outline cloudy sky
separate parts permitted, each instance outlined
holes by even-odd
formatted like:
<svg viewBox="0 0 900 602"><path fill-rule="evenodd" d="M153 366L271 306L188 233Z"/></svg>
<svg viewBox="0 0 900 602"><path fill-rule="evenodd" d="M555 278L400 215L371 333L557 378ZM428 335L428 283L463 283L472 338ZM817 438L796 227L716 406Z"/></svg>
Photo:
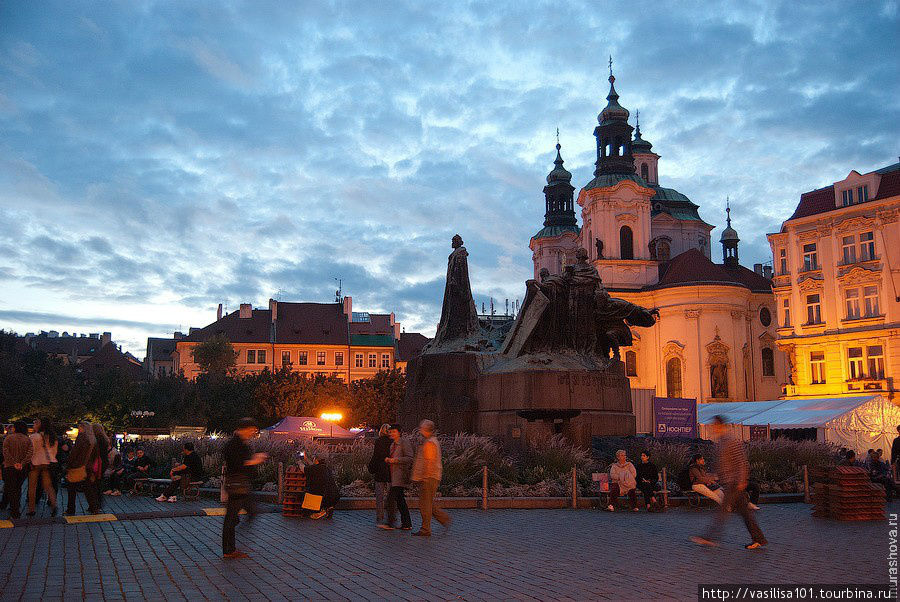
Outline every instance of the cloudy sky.
<svg viewBox="0 0 900 602"><path fill-rule="evenodd" d="M240 302L331 301L338 276L359 310L394 311L407 329L434 333L450 239L458 231L466 242L476 300L521 297L531 266L528 238L542 226L544 178L552 166L556 127L576 186L589 182L595 158L592 131L608 90L607 56L612 55L622 105L641 112L642 130L661 156L660 183L678 189L700 205L703 219L721 228L725 196L730 194L745 265L770 259L765 236L789 216L803 191L898 161L898 2L625 3L505 2L36 2L0 1L0 329L90 332L112 330L115 339L142 358L146 338L212 322L219 301L233 311Z"/></svg>

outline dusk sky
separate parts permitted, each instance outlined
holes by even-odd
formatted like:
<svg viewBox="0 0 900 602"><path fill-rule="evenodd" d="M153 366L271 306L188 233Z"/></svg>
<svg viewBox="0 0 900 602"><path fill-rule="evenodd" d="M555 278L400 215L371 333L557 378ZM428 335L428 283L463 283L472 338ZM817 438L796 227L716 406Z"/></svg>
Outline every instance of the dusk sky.
<svg viewBox="0 0 900 602"><path fill-rule="evenodd" d="M594 127L608 91L608 58L611 54L621 105L640 112L642 133L660 155L660 183L689 195L711 225L717 262L726 195L730 196L743 265L772 260L764 233L778 230L805 191L898 161L898 2L595 3L525 2L33 2L0 0L0 328L17 331L113 332L114 341L143 358L147 338L213 322L218 302L235 311L241 302L332 301L338 276L358 311L395 312L406 330L433 334L438 319L450 238L457 232L465 239L475 300L521 298L532 268L529 238L542 227L544 179L552 167L556 127L576 188L590 181L595 156Z"/></svg>

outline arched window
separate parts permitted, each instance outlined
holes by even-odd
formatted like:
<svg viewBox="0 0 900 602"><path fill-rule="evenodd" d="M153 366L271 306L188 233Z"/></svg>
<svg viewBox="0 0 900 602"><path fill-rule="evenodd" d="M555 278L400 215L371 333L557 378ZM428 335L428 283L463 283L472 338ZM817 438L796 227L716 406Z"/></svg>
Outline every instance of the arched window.
<svg viewBox="0 0 900 602"><path fill-rule="evenodd" d="M633 246L633 234L631 228L627 226L622 226L620 230L620 259L634 259Z"/></svg>
<svg viewBox="0 0 900 602"><path fill-rule="evenodd" d="M645 181L649 182L649 171L648 166L646 163L642 163L640 168L641 172L641 176Z"/></svg>
<svg viewBox="0 0 900 602"><path fill-rule="evenodd" d="M762 372L763 376L775 376L774 357L774 353L772 348L766 347L761 350L762 360Z"/></svg>
<svg viewBox="0 0 900 602"><path fill-rule="evenodd" d="M666 383L667 397L671 398L676 397L682 397L682 370L680 357L673 357L666 361Z"/></svg>
<svg viewBox="0 0 900 602"><path fill-rule="evenodd" d="M625 368L626 376L637 376L637 365L636 367L637 360L635 351L630 350L625 352Z"/></svg>
<svg viewBox="0 0 900 602"><path fill-rule="evenodd" d="M658 261L668 261L670 258L670 246L668 241L664 240L658 240L656 247L656 253Z"/></svg>

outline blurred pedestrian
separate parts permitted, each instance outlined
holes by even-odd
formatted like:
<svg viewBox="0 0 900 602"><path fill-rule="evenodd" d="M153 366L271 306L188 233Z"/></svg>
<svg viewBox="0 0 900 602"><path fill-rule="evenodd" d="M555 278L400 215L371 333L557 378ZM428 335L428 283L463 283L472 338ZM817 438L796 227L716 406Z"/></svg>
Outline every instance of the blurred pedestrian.
<svg viewBox="0 0 900 602"><path fill-rule="evenodd" d="M419 430L424 439L416 454L412 479L420 483L419 505L422 523L420 529L412 535L427 537L431 535L431 521L432 515L445 529L449 529L451 522L450 516L438 506L435 497L442 475L442 465L440 445L435 435L435 424L430 420L423 420L419 426Z"/></svg>
<svg viewBox="0 0 900 602"><path fill-rule="evenodd" d="M95 497L98 509L102 509L104 499L103 492L103 481L109 465L109 454L111 447L111 443L103 427L100 423L92 423L91 425L96 442L91 465L93 479L92 482L96 490Z"/></svg>
<svg viewBox="0 0 900 602"><path fill-rule="evenodd" d="M47 498L47 502L51 509L51 516L56 516L58 509L56 491L53 484L51 468L57 461L58 441L52 424L46 419L35 419L33 426L33 432L29 437L32 443L33 451L28 478L28 516L34 516L36 512L36 502L39 483Z"/></svg>
<svg viewBox="0 0 900 602"><path fill-rule="evenodd" d="M228 498L223 526L222 537L223 557L231 559L236 558L246 558L250 555L236 549L235 540L235 529L239 521L240 510L245 508L251 521L256 513L251 480L253 467L265 461L268 456L263 453L253 454L246 442L257 435L259 430L254 420L250 418L244 418L239 421L233 437L225 444L222 451L225 463L225 489Z"/></svg>
<svg viewBox="0 0 900 602"><path fill-rule="evenodd" d="M11 519L20 519L21 489L26 477L26 465L31 461L33 453L32 441L28 436L28 425L22 420L13 423L13 432L7 435L3 441L4 497L9 507L9 515Z"/></svg>
<svg viewBox="0 0 900 602"><path fill-rule="evenodd" d="M712 438L716 441L719 459L718 472L719 483L724 487L725 497L714 520L705 536L697 536L690 538L693 542L701 545L716 546L729 513L733 511L741 515L752 540L745 548L751 550L766 546L768 542L760 528L750 507L750 501L746 491L749 479L749 463L742 442L728 433L725 417L718 415L713 418L712 429Z"/></svg>
<svg viewBox="0 0 900 602"><path fill-rule="evenodd" d="M389 455L385 460L390 469L391 480L387 503L385 522L378 524L379 528L390 530L395 528L396 513L399 508L401 518L401 530L412 530L411 518L405 497L405 493L410 484L410 473L413 460L413 451L410 442L402 436L399 424L392 424L389 430L389 436L392 442Z"/></svg>
<svg viewBox="0 0 900 602"><path fill-rule="evenodd" d="M385 522L385 504L390 486L390 466L384 461L390 455L391 439L388 434L390 428L390 424L383 424L380 428L374 443L373 454L368 465L368 470L373 476L376 507L376 525Z"/></svg>
<svg viewBox="0 0 900 602"><path fill-rule="evenodd" d="M97 459L95 451L96 447L96 440L92 425L86 421L81 421L78 425L78 434L68 457L66 469L67 493L67 502L66 515L73 515L76 511L76 496L79 491L85 495L88 505L88 511L93 514L99 513L99 509L96 495L97 491L92 481L93 475L93 469L92 465Z"/></svg>

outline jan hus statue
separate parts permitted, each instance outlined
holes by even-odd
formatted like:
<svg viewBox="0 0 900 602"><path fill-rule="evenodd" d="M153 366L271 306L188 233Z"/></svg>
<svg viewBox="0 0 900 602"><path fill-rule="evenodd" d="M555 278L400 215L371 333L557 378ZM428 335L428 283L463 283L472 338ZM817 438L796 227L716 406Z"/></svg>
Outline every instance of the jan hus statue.
<svg viewBox="0 0 900 602"><path fill-rule="evenodd" d="M441 317L434 340L429 347L440 347L452 341L463 341L479 333L479 327L476 309L472 295L467 262L468 253L463 245L463 239L457 234L452 239L452 252L449 256Z"/></svg>

